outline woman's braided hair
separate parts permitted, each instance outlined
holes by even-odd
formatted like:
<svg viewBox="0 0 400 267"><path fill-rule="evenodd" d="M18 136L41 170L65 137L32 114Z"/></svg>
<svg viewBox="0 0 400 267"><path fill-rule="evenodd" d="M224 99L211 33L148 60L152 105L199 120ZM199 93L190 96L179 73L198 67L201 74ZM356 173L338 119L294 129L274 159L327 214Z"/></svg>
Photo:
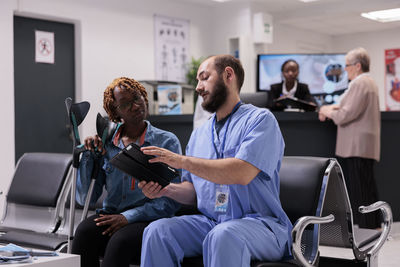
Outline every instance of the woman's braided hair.
<svg viewBox="0 0 400 267"><path fill-rule="evenodd" d="M119 87L121 90L125 90L133 94L139 93L143 98L145 102L147 109L148 107L148 98L147 93L143 85L133 79L125 77L121 77L113 80L111 84L108 85L104 92L103 106L109 117L111 121L116 122L120 122L121 120L117 112L117 106L115 103L115 99L113 94L115 87Z"/></svg>

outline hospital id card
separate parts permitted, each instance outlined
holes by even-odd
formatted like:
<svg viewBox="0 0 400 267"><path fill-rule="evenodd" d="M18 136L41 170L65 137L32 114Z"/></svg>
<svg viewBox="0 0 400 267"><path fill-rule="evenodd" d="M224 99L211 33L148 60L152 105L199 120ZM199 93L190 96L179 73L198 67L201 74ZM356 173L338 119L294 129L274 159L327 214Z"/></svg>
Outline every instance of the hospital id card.
<svg viewBox="0 0 400 267"><path fill-rule="evenodd" d="M215 212L226 213L228 204L229 196L229 189L228 185L218 185L216 189L216 195L215 208Z"/></svg>

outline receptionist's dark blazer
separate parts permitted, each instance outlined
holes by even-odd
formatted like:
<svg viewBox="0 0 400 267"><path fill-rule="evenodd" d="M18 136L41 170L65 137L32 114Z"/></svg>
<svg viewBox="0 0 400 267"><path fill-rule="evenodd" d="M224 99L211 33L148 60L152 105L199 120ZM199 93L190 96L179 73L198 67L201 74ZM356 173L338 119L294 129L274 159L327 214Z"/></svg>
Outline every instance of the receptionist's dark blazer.
<svg viewBox="0 0 400 267"><path fill-rule="evenodd" d="M267 108L272 109L270 110L280 111L284 109L286 107L280 106L276 106L274 100L278 98L282 95L283 82L275 84L272 84L268 95ZM296 91L294 97L304 101L311 102L316 104L316 102L312 95L311 95L307 84L302 83L298 82Z"/></svg>

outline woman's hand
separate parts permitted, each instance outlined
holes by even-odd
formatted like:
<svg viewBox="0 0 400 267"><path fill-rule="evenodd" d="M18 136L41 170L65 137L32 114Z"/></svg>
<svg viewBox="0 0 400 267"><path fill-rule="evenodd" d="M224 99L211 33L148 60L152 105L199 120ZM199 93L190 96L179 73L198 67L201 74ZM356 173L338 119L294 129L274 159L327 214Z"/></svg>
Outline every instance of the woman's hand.
<svg viewBox="0 0 400 267"><path fill-rule="evenodd" d="M321 113L319 111L318 117L321 122L322 122L326 120L326 116L325 116Z"/></svg>
<svg viewBox="0 0 400 267"><path fill-rule="evenodd" d="M121 214L106 215L100 214L98 218L94 219L94 222L95 220L97 226L110 226L101 234L110 236L113 234L117 231L124 226L128 224L128 222L126 218Z"/></svg>
<svg viewBox="0 0 400 267"><path fill-rule="evenodd" d="M332 105L324 105L320 107L319 112L319 120L321 121L325 121L327 117L328 118L331 118L332 112L335 110L337 110L341 107L338 105L334 104Z"/></svg>
<svg viewBox="0 0 400 267"><path fill-rule="evenodd" d="M84 144L85 149L89 150L93 152L96 152L96 148L98 152L99 152L103 155L105 155L106 151L103 145L101 138L97 135L93 136L90 136L86 138L85 137Z"/></svg>

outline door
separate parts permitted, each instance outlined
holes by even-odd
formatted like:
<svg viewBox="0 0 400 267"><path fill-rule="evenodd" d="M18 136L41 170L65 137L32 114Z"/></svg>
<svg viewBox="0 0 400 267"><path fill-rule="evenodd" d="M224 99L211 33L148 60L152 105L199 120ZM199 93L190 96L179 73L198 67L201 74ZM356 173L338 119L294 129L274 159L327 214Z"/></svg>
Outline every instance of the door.
<svg viewBox="0 0 400 267"><path fill-rule="evenodd" d="M72 24L30 18L14 16L14 62L15 96L15 157L16 162L24 152L55 152L70 153L72 149L72 142L69 137L68 120L64 100L68 97L75 99L75 69L74 40L74 25ZM35 62L35 30L54 33L54 64L40 63Z"/></svg>

